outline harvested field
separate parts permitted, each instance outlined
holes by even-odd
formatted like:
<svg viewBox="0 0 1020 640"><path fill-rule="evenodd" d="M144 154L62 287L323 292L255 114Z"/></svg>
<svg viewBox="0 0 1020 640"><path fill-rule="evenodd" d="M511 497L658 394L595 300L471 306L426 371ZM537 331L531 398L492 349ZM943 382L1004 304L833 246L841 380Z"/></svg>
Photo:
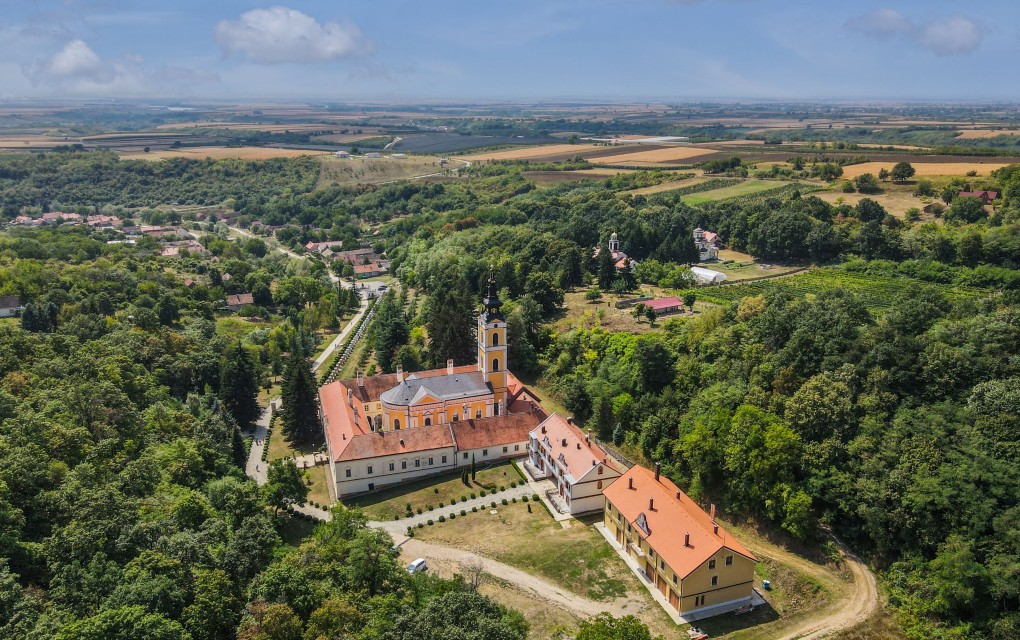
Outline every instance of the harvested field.
<svg viewBox="0 0 1020 640"><path fill-rule="evenodd" d="M625 191L624 193L635 195L647 195L670 191L702 183L709 179L701 176L678 181L667 182L656 185Z"/></svg>
<svg viewBox="0 0 1020 640"><path fill-rule="evenodd" d="M1008 163L1000 161L993 161L989 162L911 162L916 171L915 177L944 176L964 176L970 171L976 171L978 176L987 176L992 171L1008 165ZM895 164L894 162L869 162L844 167L843 178L850 179L854 178L865 173L871 173L876 176L881 168L891 170Z"/></svg>
<svg viewBox="0 0 1020 640"><path fill-rule="evenodd" d="M842 197L842 201L849 205L854 206L862 199L867 198L874 200L884 207L887 212L894 216L902 218L907 210L913 207L923 209L924 203L919 199L913 196L909 190L888 190L884 193L878 194L844 193L836 191L828 191L812 193L811 195L816 196L827 202L834 204Z"/></svg>
<svg viewBox="0 0 1020 640"><path fill-rule="evenodd" d="M182 158L201 159L210 158L215 159L236 158L246 160L259 160L271 158L287 158L311 155L328 155L328 152L309 150L256 147L194 147L169 150L153 151L149 153L139 152L121 153L121 159L161 160L175 158Z"/></svg>
<svg viewBox="0 0 1020 640"><path fill-rule="evenodd" d="M690 146L674 146L665 148L650 150L638 148L631 152L624 151L619 154L590 158L589 161L596 164L615 164L653 167L658 164L674 164L713 154L717 152L716 150Z"/></svg>
<svg viewBox="0 0 1020 640"><path fill-rule="evenodd" d="M25 134L26 135L14 135L0 136L0 150L25 150L48 149L55 146L75 144L80 143L80 139L76 137L53 136Z"/></svg>
<svg viewBox="0 0 1020 640"><path fill-rule="evenodd" d="M249 131L255 131L273 133L306 133L329 132L346 126L333 123L246 123L204 121L198 122L164 124L156 127L158 129L169 129L173 130L198 128L206 129ZM364 133L374 133L378 130L374 128L357 127Z"/></svg>
<svg viewBox="0 0 1020 640"><path fill-rule="evenodd" d="M541 160L548 156L566 153L578 153L585 150L589 150L594 147L589 145L555 144L520 149L504 150L463 156L469 160Z"/></svg>
<svg viewBox="0 0 1020 640"><path fill-rule="evenodd" d="M1020 136L1020 130L1014 129L960 129L958 139L979 139L992 138L998 136Z"/></svg>

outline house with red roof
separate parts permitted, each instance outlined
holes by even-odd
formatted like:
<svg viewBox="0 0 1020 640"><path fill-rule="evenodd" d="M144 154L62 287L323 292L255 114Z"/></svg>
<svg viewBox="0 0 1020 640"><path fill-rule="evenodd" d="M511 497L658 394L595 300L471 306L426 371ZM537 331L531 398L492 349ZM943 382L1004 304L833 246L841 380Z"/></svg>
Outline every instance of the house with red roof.
<svg viewBox="0 0 1020 640"><path fill-rule="evenodd" d="M962 198L968 197L979 198L985 205L990 204L1000 196L997 191L979 190L977 191L962 191L958 193L957 197Z"/></svg>
<svg viewBox="0 0 1020 640"><path fill-rule="evenodd" d="M622 474L606 450L592 437L590 432L584 433L570 421L554 413L545 420L529 434L527 471L535 479L550 479L556 488L546 494L551 503L563 513L576 515L602 510L604 505L603 490L611 485Z"/></svg>
<svg viewBox="0 0 1020 640"><path fill-rule="evenodd" d="M659 592L671 609L683 616L702 614L713 615L748 604L752 601L756 558L743 544L717 523L713 506L708 514L678 487L660 473L658 463L655 471L639 466L632 467L604 491L605 503L603 523L607 537L615 542L616 549L639 567L638 574L646 586Z"/></svg>
<svg viewBox="0 0 1020 640"><path fill-rule="evenodd" d="M242 293L238 294L228 295L226 299L226 304L229 310L235 312L246 306L254 304L253 293Z"/></svg>
<svg viewBox="0 0 1020 640"><path fill-rule="evenodd" d="M676 313L682 309L683 305L682 301L674 296L664 298L654 299L643 303L646 308L650 308L655 311L656 316L661 316Z"/></svg>

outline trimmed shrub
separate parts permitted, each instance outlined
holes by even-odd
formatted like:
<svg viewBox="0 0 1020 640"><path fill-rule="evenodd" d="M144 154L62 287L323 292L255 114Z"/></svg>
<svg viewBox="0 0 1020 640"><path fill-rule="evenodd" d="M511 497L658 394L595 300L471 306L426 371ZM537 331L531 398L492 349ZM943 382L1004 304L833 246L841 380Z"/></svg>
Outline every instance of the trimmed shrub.
<svg viewBox="0 0 1020 640"><path fill-rule="evenodd" d="M418 523L417 527L420 529L425 527L424 523Z"/></svg>
<svg viewBox="0 0 1020 640"><path fill-rule="evenodd" d="M449 519L451 520L455 519L456 515L455 513L450 513L449 515Z"/></svg>
<svg viewBox="0 0 1020 640"><path fill-rule="evenodd" d="M413 509L412 504L408 502L408 503L405 504L405 509L407 512L411 512Z"/></svg>
<svg viewBox="0 0 1020 640"><path fill-rule="evenodd" d="M494 508L497 506L497 503L494 501L491 502L491 507Z"/></svg>
<svg viewBox="0 0 1020 640"><path fill-rule="evenodd" d="M475 493L474 492L470 493L470 499L475 499L477 497Z"/></svg>
<svg viewBox="0 0 1020 640"><path fill-rule="evenodd" d="M517 502L517 498L516 497L512 497L511 500L514 504L515 503Z"/></svg>
<svg viewBox="0 0 1020 640"><path fill-rule="evenodd" d="M533 494L532 499L536 501L540 500L540 498L538 494Z"/></svg>
<svg viewBox="0 0 1020 640"><path fill-rule="evenodd" d="M515 481L511 481L510 486L512 488L516 488L517 484L517 482Z"/></svg>
<svg viewBox="0 0 1020 640"><path fill-rule="evenodd" d="M460 500L461 502L465 502L467 501L467 497L465 496L461 496Z"/></svg>
<svg viewBox="0 0 1020 640"><path fill-rule="evenodd" d="M427 522L428 525L431 526L435 523L433 521L432 519L428 519Z"/></svg>
<svg viewBox="0 0 1020 640"><path fill-rule="evenodd" d="M504 506L508 504L508 500L505 498L504 497L501 501Z"/></svg>
<svg viewBox="0 0 1020 640"><path fill-rule="evenodd" d="M434 493L437 494L439 493L439 490L437 486L435 489L434 487Z"/></svg>
<svg viewBox="0 0 1020 640"><path fill-rule="evenodd" d="M409 529L406 535L411 538L413 538L415 535L414 531Z"/></svg>
<svg viewBox="0 0 1020 640"><path fill-rule="evenodd" d="M499 490L501 492L505 491L506 489L505 485L500 485Z"/></svg>
<svg viewBox="0 0 1020 640"><path fill-rule="evenodd" d="M395 521L400 519L400 515L395 513L393 518Z"/></svg>
<svg viewBox="0 0 1020 640"><path fill-rule="evenodd" d="M427 512L428 511L433 511L433 509L432 505L426 505Z"/></svg>
<svg viewBox="0 0 1020 640"><path fill-rule="evenodd" d="M418 507L416 510L417 514L422 514L423 511L421 507Z"/></svg>
<svg viewBox="0 0 1020 640"><path fill-rule="evenodd" d="M480 493L480 497L486 497L487 493L485 490L481 490Z"/></svg>
<svg viewBox="0 0 1020 640"><path fill-rule="evenodd" d="M446 521L446 519L444 515L440 515L438 519L439 522L442 523Z"/></svg>
<svg viewBox="0 0 1020 640"><path fill-rule="evenodd" d="M466 516L466 510L462 509L460 513L461 516Z"/></svg>
<svg viewBox="0 0 1020 640"><path fill-rule="evenodd" d="M524 502L528 502L529 500L529 496L525 495L521 497L523 503Z"/></svg>
<svg viewBox="0 0 1020 640"><path fill-rule="evenodd" d="M473 506L472 508L472 512L477 512L477 506Z"/></svg>

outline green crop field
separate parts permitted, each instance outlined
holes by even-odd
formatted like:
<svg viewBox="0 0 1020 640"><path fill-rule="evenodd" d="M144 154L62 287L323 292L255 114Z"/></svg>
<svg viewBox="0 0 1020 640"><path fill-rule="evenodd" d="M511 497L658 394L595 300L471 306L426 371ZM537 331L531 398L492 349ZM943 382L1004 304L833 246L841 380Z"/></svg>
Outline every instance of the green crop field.
<svg viewBox="0 0 1020 640"><path fill-rule="evenodd" d="M896 297L915 284L927 284L907 277L885 276L849 272L836 268L818 268L790 276L741 284L735 284L694 290L700 300L722 304L738 301L742 298L773 292L788 292L796 296L815 295L826 291L843 290L857 295L869 309L884 310L890 307ZM946 285L928 285L937 287L951 301L966 299L972 300L982 297L986 292L980 289Z"/></svg>
<svg viewBox="0 0 1020 640"><path fill-rule="evenodd" d="M787 186L788 182L756 180L748 180L738 184L718 189L699 192L683 199L686 204L699 204L747 195Z"/></svg>

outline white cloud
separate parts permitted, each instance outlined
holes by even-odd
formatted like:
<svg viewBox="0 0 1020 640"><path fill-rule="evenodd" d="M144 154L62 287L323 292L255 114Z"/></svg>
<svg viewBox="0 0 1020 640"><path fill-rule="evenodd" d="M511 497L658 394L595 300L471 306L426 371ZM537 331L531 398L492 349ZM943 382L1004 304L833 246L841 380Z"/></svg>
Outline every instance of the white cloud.
<svg viewBox="0 0 1020 640"><path fill-rule="evenodd" d="M116 76L115 68L107 64L82 40L76 39L70 41L59 51L47 60L28 65L26 69L27 75L35 82L57 81L68 80L87 81L99 84L107 84L113 82Z"/></svg>
<svg viewBox="0 0 1020 640"><path fill-rule="evenodd" d="M220 21L215 28L215 39L227 53L244 53L251 61L264 63L307 62L322 62L368 52L372 47L355 25L332 22L320 23L313 18L299 11L281 6L265 9L256 9L243 13L237 21Z"/></svg>
<svg viewBox="0 0 1020 640"><path fill-rule="evenodd" d="M977 50L982 43L984 32L976 22L964 16L956 16L933 18L925 22L915 22L894 9L881 8L867 14L850 19L845 23L846 28L877 38L884 39L895 37L902 37L922 46L939 56L962 54Z"/></svg>

